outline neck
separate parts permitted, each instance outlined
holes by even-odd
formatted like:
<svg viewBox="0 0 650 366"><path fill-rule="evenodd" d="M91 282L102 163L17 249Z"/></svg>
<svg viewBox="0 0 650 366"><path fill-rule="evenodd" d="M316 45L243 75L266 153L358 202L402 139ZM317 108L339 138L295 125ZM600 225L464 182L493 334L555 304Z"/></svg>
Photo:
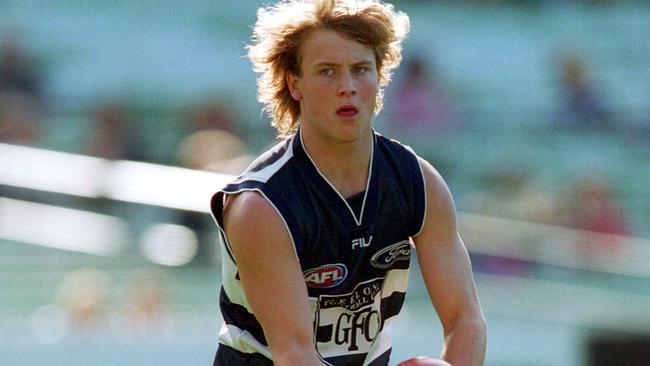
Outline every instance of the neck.
<svg viewBox="0 0 650 366"><path fill-rule="evenodd" d="M373 146L373 137L372 135L361 138L357 141L342 143L334 143L317 140L305 133L301 134L302 142L304 148L318 169L325 177L338 191L342 196L346 198L365 190L369 176L369 167L371 163L371 158Z"/></svg>

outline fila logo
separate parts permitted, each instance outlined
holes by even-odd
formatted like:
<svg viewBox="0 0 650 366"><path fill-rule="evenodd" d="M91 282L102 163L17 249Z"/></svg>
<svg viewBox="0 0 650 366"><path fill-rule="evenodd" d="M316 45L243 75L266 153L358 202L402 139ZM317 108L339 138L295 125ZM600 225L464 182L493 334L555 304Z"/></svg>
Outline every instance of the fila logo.
<svg viewBox="0 0 650 366"><path fill-rule="evenodd" d="M364 248L370 246L372 239L373 238L371 234L367 242L364 237L352 240L352 248L353 250L357 248L355 247Z"/></svg>
<svg viewBox="0 0 650 366"><path fill-rule="evenodd" d="M338 263L336 264L328 264L315 268L307 270L303 272L305 282L308 287L319 288L329 288L337 286L344 281L347 276L348 271L346 265Z"/></svg>

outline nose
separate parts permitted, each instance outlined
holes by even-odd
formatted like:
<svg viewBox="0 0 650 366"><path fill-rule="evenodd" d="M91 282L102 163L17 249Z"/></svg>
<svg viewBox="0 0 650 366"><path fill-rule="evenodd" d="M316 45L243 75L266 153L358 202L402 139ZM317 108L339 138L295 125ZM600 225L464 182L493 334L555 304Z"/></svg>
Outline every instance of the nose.
<svg viewBox="0 0 650 366"><path fill-rule="evenodd" d="M340 84L338 90L338 96L344 96L348 95L352 96L357 94L356 88L355 81L353 77L350 72L345 72L341 74L340 80Z"/></svg>

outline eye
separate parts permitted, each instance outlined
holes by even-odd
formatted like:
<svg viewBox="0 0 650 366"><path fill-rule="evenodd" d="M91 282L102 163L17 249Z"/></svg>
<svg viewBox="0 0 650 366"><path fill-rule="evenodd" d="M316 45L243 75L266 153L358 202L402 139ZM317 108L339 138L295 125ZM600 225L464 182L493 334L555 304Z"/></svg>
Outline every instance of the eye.
<svg viewBox="0 0 650 366"><path fill-rule="evenodd" d="M369 68L366 66L356 66L358 67L354 67L352 71L353 71L353 73L360 75L365 73L369 71Z"/></svg>
<svg viewBox="0 0 650 366"><path fill-rule="evenodd" d="M334 69L332 68L326 68L321 70L320 69L319 74L320 74L324 76L332 76L334 73Z"/></svg>
<svg viewBox="0 0 650 366"><path fill-rule="evenodd" d="M367 72L368 70L368 68L364 66L358 66L351 70L356 74L363 74Z"/></svg>

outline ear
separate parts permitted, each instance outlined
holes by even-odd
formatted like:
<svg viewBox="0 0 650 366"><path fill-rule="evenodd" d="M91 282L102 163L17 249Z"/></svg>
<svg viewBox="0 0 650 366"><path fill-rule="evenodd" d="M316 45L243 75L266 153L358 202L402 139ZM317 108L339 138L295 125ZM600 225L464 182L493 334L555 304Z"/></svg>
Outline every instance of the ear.
<svg viewBox="0 0 650 366"><path fill-rule="evenodd" d="M294 100L299 101L302 99L302 92L300 91L299 84L299 77L292 73L287 73L287 84L290 92Z"/></svg>

